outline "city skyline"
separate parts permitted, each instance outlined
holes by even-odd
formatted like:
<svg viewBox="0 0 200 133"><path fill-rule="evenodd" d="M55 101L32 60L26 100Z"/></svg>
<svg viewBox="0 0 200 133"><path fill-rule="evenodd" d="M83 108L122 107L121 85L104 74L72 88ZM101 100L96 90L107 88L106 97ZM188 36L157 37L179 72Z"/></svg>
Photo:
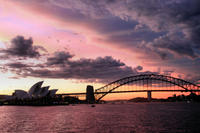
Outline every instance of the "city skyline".
<svg viewBox="0 0 200 133"><path fill-rule="evenodd" d="M136 75L146 73L153 73L169 75L191 81L199 85L200 79L200 60L199 19L199 8L200 2L196 0L189 1L185 0L175 0L165 1L155 0L151 1L141 0L140 1L132 0L128 1L110 0L95 1L87 0L68 1L62 0L36 0L32 1L20 0L18 1L10 0L8 1L0 1L0 58L1 62L0 66L2 83L0 93L3 94L10 94L16 89L23 89L27 90L29 86L38 81L43 80L54 88L59 88L59 93L66 92L76 92L85 91L87 84L93 85L95 89L115 80L132 75Z"/></svg>

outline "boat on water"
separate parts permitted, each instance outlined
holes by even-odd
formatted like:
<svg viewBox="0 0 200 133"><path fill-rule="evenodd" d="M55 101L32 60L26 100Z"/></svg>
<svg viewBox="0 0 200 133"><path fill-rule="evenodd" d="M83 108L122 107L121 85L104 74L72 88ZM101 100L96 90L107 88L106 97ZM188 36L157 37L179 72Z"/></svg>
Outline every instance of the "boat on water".
<svg viewBox="0 0 200 133"><path fill-rule="evenodd" d="M95 107L95 105L91 105L91 107Z"/></svg>

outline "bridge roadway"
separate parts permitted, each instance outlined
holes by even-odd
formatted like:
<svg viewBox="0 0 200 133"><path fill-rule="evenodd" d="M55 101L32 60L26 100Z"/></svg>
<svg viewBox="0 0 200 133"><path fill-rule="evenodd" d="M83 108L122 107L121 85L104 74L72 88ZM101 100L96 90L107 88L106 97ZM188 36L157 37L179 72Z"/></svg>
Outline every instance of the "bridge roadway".
<svg viewBox="0 0 200 133"><path fill-rule="evenodd" d="M124 93L139 92L150 92L148 91L155 92L200 92L200 90L178 90L174 89L176 90L140 90L126 91L118 91L104 92L94 92L94 94L98 94L113 93ZM80 92L82 93L68 93L56 94L59 95L63 95L61 96L67 95L65 96L69 95L67 96L72 95L78 95L76 96L82 95L86 95L86 93L84 92Z"/></svg>

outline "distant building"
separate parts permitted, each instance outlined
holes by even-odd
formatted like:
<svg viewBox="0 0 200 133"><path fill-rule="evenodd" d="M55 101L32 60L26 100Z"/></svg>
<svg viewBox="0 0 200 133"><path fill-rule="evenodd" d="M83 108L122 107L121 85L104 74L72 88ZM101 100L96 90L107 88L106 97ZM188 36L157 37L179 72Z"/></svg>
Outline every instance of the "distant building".
<svg viewBox="0 0 200 133"><path fill-rule="evenodd" d="M29 92L27 92L23 90L15 90L13 94L11 95L13 96L9 96L8 99L28 99L37 98L41 98L47 96L51 96L51 97L55 96L56 93L58 89L55 89L49 90L50 86L48 86L42 87L43 81L39 81L41 82L38 82L31 87L28 91Z"/></svg>

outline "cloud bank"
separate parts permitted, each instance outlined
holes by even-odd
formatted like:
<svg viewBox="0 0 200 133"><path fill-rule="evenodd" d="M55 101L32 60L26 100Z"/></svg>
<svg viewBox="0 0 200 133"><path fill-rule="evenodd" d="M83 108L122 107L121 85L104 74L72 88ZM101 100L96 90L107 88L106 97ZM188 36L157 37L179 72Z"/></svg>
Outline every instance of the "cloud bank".
<svg viewBox="0 0 200 133"><path fill-rule="evenodd" d="M11 40L11 44L10 47L9 47L5 49L0 49L0 53L2 53L4 57L5 58L9 58L10 56L13 57L13 56L16 57L20 57L27 58L25 57L33 58L37 58L41 56L40 52L38 51L41 50L46 51L43 47L39 46L33 46L33 42L32 38L26 39L22 36L18 36L16 37Z"/></svg>
<svg viewBox="0 0 200 133"><path fill-rule="evenodd" d="M142 66L138 66L135 68L128 66L124 63L119 60L117 60L110 56L100 57L93 59L83 58L74 60L73 58L74 56L68 51L57 51L52 54L45 56L45 60L38 62L39 58L37 57L41 55L35 48L32 44L33 43L32 39L25 40L23 36L18 36L11 41L13 46L3 50L4 54L11 56L24 57L28 57L24 59L12 60L8 60L8 63L2 64L3 71L10 71L14 73L19 77L31 77L46 78L69 79L75 79L84 81L97 82L111 82L112 80L116 80L123 77L144 73L151 73L149 72L140 72L143 68ZM31 62L26 63L23 61L29 58L36 58ZM25 50L19 50L17 46L21 46L25 47ZM9 52L11 51L18 51L16 52ZM13 43L16 41L17 39L17 43Z"/></svg>
<svg viewBox="0 0 200 133"><path fill-rule="evenodd" d="M134 49L140 45L142 41L146 42L144 48L156 53L162 57L163 50L166 53L184 56L192 58L197 58L200 54L200 38L199 40L200 32L200 10L199 8L200 4L199 0L170 0L166 1L156 0L122 0L101 0L103 1L83 0L69 1L61 0L49 0L49 4L56 6L57 8L61 8L66 10L70 10L77 13L77 18L79 13L84 17L83 21L88 21L85 23L95 24L92 22L96 22L96 25L100 25L101 29L95 28L96 32L101 32L102 36L98 38L106 42L121 42L117 45L122 45L122 47L130 48ZM124 34L108 36L105 34L115 30L119 32L119 27L126 32L122 33ZM105 28L110 30L106 30L102 31L99 30ZM134 28L138 30L127 31ZM109 22L114 22L111 26ZM113 27L111 29L107 27ZM143 29L146 32L142 32ZM126 29L125 24L128 29ZM94 28L93 26L89 28ZM73 17L76 18L76 15Z"/></svg>

